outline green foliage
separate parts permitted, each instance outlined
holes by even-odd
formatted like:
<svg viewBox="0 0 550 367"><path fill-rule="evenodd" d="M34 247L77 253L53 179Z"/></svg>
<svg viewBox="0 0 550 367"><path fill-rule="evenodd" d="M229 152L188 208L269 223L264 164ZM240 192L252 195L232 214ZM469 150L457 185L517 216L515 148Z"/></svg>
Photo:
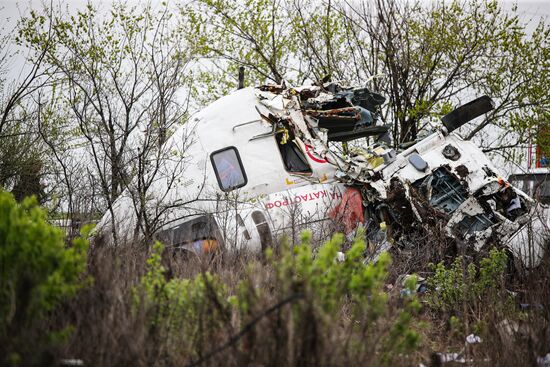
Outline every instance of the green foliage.
<svg viewBox="0 0 550 367"><path fill-rule="evenodd" d="M160 242L156 242L153 247L151 255L147 261L148 271L134 290L134 300L136 308L136 312L140 310L145 311L149 323L151 336L157 341L167 345L167 354L174 356L183 353L197 353L207 341L210 336L210 331L218 329L230 305L226 288L218 278L207 272L192 279L165 279L165 269L161 263L161 257L164 247Z"/></svg>
<svg viewBox="0 0 550 367"><path fill-rule="evenodd" d="M278 280L283 288L304 292L309 297L325 312L331 313L340 306L346 297L350 297L353 302L357 312L368 312L373 316L373 320L384 310L387 300L387 295L382 289L390 262L390 256L385 252L375 264L364 264L362 256L365 249L365 243L361 240L355 241L344 262L335 262L336 256L343 242L343 235L337 234L320 248L314 257L310 243L310 234L306 231L302 236L302 243L291 251L284 252L282 258L273 264L277 272Z"/></svg>
<svg viewBox="0 0 550 367"><path fill-rule="evenodd" d="M420 336L412 327L413 315L419 311L420 306L415 296L405 299L401 309L392 314L389 302L389 296L384 289L388 268L391 262L389 254L383 253L375 263L365 263L363 256L366 246L361 235L358 235L351 248L346 253L345 261L340 262L336 261L336 255L343 243L343 235L337 234L320 248L315 256L312 251L310 243L311 235L306 231L302 236L302 243L291 250L284 250L280 259L273 260L272 265L276 273L278 286L283 293L298 292L304 295L306 301L295 307L294 321L298 329L307 327L307 314L311 306L315 311L315 319L319 320L320 326L326 333L338 325L342 327L349 327L353 342L357 344L357 353L364 348L376 354L372 358L372 362L378 364L391 363L396 356L411 353L419 344ZM343 325L341 319L348 317L355 321L350 325ZM411 291L415 289L416 283L415 277L411 277L412 284L407 284ZM380 323L389 322L389 328L380 328ZM350 315L342 314L342 310L349 307Z"/></svg>
<svg viewBox="0 0 550 367"><path fill-rule="evenodd" d="M484 308L490 305L505 305L509 299L503 287L504 275L507 263L507 255L505 251L492 248L489 253L488 257L482 259L478 267L473 263L465 264L465 260L460 255L448 268L442 263L436 264L434 275L428 279L430 293L428 299L431 306L436 309L450 313L460 312L466 304L468 310L477 310L482 304Z"/></svg>
<svg viewBox="0 0 550 367"><path fill-rule="evenodd" d="M450 111L450 107L464 102L463 95L488 95L496 101L496 110L467 134L472 135L492 124L504 129L517 131L519 141L533 138L539 124L547 120L550 101L548 96L550 63L548 43L550 39L550 27L542 20L532 34L526 33L526 26L516 9L506 10L495 0L469 0L439 1L430 3L385 1L375 4L339 2L255 0L236 2L229 0L201 0L181 7L181 33L193 47L193 56L204 61L196 83L195 96L205 102L215 99L236 87L238 66L247 67L247 85L286 80L298 85L308 80L317 81L328 75L338 80L361 85L371 78L370 87L389 98L382 114L385 123L394 123L394 136L403 141L413 140L426 120Z"/></svg>
<svg viewBox="0 0 550 367"><path fill-rule="evenodd" d="M43 151L41 146L35 142L36 137L26 133L29 129L29 122L25 120L25 117L17 117L23 120L6 126L0 134L0 189L9 190L20 202L24 197L35 195L40 202L45 201L46 196L41 179L45 173L45 163L46 159L43 156Z"/></svg>
<svg viewBox="0 0 550 367"><path fill-rule="evenodd" d="M279 83L290 71L290 59L296 51L293 35L287 20L287 9L279 2L267 0L249 0L242 2L219 0L199 0L188 6L180 6L181 23L180 32L192 48L192 54L197 58L202 57L206 59L206 67L199 75L198 86L194 96L202 102L207 102L218 98L236 87L239 66L244 65L247 69L246 82L249 86L270 81Z"/></svg>
<svg viewBox="0 0 550 367"><path fill-rule="evenodd" d="M85 238L90 228L84 229L82 237L75 239L70 247L65 247L63 231L48 224L44 211L37 204L35 198L27 198L20 204L16 203L12 195L5 192L0 192L0 328L1 350L10 353L10 359L15 358L21 345L28 345L28 341L21 340L26 332L33 329L42 318L62 302L75 295L87 282L81 276L86 268L86 257L88 242ZM62 334L51 334L51 340L59 339ZM47 333L43 331L34 337L46 337ZM37 351L39 344L31 346Z"/></svg>
<svg viewBox="0 0 550 367"><path fill-rule="evenodd" d="M362 257L366 244L361 240L356 240L342 263L335 260L344 236L337 234L314 254L310 243L311 235L307 232L302 234L301 243L295 247L283 246L279 255L274 255L272 251L267 251L268 267L253 262L248 265L245 276L233 289L218 276L205 272L192 279L166 279L161 261L162 245L157 242L148 261L148 271L134 292L137 310L144 309L148 317L151 333L169 346L167 353L172 356L187 352L193 358L198 358L205 349L214 349L242 330L259 325L253 333L261 333L264 328L275 328L281 339L277 342L308 349L308 353L316 354L321 347L322 335L330 335L330 329L341 328L349 330L354 348L350 353L371 353L370 359L378 364L387 364L414 351L419 344L419 335L412 326L414 316L419 310L419 303L415 296L408 297L396 311L389 304L389 297L383 288L387 275L387 269L391 261L387 253L382 254L377 263L365 264ZM273 304L280 304L275 309L280 321L275 325L269 324ZM412 277L407 287L415 288L416 278ZM319 337L319 342L311 347L308 341ZM288 329L296 330L296 334L286 335ZM219 339L224 331L229 332L224 339ZM334 346L335 350L344 347L345 343Z"/></svg>

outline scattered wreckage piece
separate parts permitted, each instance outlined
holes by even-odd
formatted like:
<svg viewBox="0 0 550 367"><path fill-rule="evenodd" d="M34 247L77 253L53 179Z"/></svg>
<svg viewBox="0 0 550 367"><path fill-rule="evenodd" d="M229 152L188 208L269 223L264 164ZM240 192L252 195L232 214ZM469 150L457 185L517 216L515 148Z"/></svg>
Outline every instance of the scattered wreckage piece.
<svg viewBox="0 0 550 367"><path fill-rule="evenodd" d="M465 123L483 115L493 110L495 106L493 101L487 96L482 96L457 108L441 118L441 120L446 129L447 133L449 133L461 127Z"/></svg>
<svg viewBox="0 0 550 367"><path fill-rule="evenodd" d="M365 188L368 204L376 214L380 203L388 203L389 192L399 182L405 189L405 200L411 204L410 210L418 222L422 223L426 221L426 204L437 210L446 224L445 231L448 236L472 245L476 250L480 250L490 239L505 244L529 266L535 266L541 258L543 241L538 241L541 246L530 246L532 253L528 253L520 241L510 241L513 235L517 235L519 229L528 223L536 223L542 231L544 224L538 218L541 214L540 205L495 174L496 169L487 157L471 142L463 141L455 135L445 136L439 132L398 155L395 161L378 171L381 175L379 179L366 183ZM384 216L388 219L388 226L399 225L402 232L406 232L408 228L402 228L403 224L391 219L403 215L403 202L394 202L384 209L391 211ZM461 157L454 160L446 158L442 152L451 144Z"/></svg>

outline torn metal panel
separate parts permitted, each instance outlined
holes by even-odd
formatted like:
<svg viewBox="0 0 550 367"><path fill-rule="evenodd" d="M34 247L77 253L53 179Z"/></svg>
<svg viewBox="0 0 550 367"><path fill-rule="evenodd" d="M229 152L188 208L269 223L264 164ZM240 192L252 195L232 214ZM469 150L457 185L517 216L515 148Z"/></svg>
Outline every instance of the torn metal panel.
<svg viewBox="0 0 550 367"><path fill-rule="evenodd" d="M351 186L361 188L365 209L372 216L366 220L388 223L388 233L397 236L399 231L407 231L415 226L415 222L423 223L427 212L436 213L448 236L471 244L478 250L496 237L503 244L523 226L533 201L527 195L512 187L499 176L493 164L481 150L470 141L464 141L450 132L468 121L492 109L492 101L487 97L479 98L445 116L443 128L396 155L392 150L378 147L355 150L344 156L328 149L328 141L343 141L371 135L382 135L388 128L376 124L382 97L364 88L346 88L334 82L321 86L281 91L290 124L306 143L314 148L315 153L338 166L334 179Z"/></svg>
<svg viewBox="0 0 550 367"><path fill-rule="evenodd" d="M442 117L441 119L448 133L452 132L467 122L493 110L495 106L493 101L487 96L483 96L457 108L453 111Z"/></svg>
<svg viewBox="0 0 550 367"><path fill-rule="evenodd" d="M445 166L443 166L435 170L429 175L415 182L413 186L419 190L428 201L430 205L442 211L447 214L451 214L462 205L467 198L468 194L466 189L455 176L451 174Z"/></svg>

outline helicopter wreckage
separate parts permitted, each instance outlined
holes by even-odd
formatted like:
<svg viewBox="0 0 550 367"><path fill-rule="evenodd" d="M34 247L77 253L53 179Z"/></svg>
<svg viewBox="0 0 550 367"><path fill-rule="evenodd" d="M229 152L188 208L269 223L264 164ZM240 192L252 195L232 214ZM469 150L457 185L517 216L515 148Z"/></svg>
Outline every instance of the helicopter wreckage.
<svg viewBox="0 0 550 367"><path fill-rule="evenodd" d="M295 87L272 85L241 89L215 102L195 117L193 133L200 142L187 153L200 161L186 176L200 178L211 186L193 197L214 197L218 200L197 200L191 214L189 207L169 213L156 237L169 245L195 251L204 251L217 247L230 247L229 243L240 243L235 248L257 251L272 245L278 236L296 228L295 208L300 212L299 224L316 231L320 223L335 222L350 236L360 227L364 227L373 258L383 250L404 243L416 232L437 228L448 238L477 250L492 244L505 246L528 267L536 266L543 256L549 225L542 205L505 180L482 150L470 141L462 140L454 131L469 121L493 109L493 103L489 97L482 97L458 108L442 118L442 126L430 135L398 152L384 144L389 128L377 124L383 97L365 88L345 87L335 82L322 85ZM238 192L240 199L235 209L220 210L219 199ZM358 145L342 152L339 143L367 137L374 141L372 145ZM128 199L123 196L115 206L115 212L129 216ZM174 186L171 197L183 196L193 190L193 185ZM106 233L112 220L108 212L97 227ZM125 218L125 229L136 223ZM235 228L234 234L222 228ZM171 139L182 139L177 132Z"/></svg>

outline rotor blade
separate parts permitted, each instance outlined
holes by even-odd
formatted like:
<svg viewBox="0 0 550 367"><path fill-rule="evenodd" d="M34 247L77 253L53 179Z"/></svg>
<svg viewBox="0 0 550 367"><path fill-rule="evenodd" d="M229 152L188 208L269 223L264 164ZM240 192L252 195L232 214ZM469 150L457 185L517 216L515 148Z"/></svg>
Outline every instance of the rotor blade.
<svg viewBox="0 0 550 367"><path fill-rule="evenodd" d="M444 125L449 133L457 129L466 123L494 109L494 102L489 96L483 96L457 108L441 118Z"/></svg>

